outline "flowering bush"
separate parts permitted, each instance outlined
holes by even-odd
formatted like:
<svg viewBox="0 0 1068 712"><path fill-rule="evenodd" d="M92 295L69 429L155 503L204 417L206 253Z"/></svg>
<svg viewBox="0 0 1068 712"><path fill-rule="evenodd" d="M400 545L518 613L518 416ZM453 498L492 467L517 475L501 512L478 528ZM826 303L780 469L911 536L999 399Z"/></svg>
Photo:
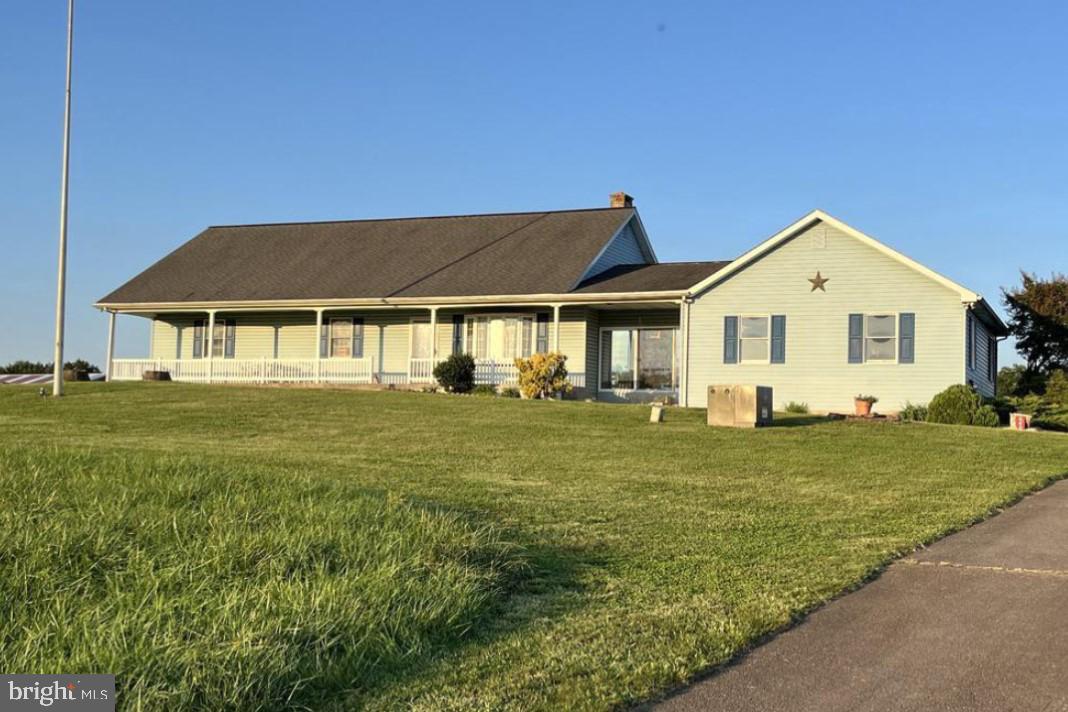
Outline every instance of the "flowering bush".
<svg viewBox="0 0 1068 712"><path fill-rule="evenodd" d="M529 358L516 358L515 364L519 372L519 385L524 398L551 398L557 394L570 392L572 386L567 380L566 355L556 352L534 354Z"/></svg>

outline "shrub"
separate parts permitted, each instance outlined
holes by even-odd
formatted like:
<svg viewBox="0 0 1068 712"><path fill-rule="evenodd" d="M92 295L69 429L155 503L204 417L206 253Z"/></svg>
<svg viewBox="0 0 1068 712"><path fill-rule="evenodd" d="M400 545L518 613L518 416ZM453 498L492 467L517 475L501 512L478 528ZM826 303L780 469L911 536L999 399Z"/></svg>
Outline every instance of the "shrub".
<svg viewBox="0 0 1068 712"><path fill-rule="evenodd" d="M519 387L525 397L530 398L551 398L557 394L570 392L572 385L567 381L566 356L557 352L537 353L528 358L516 358L515 364L519 372Z"/></svg>
<svg viewBox="0 0 1068 712"><path fill-rule="evenodd" d="M974 389L966 385L958 384L949 387L935 396L929 406L928 421L938 423L970 425L974 415L982 404L982 399Z"/></svg>
<svg viewBox="0 0 1068 712"><path fill-rule="evenodd" d="M1062 369L1051 372L1046 383L1045 398L1048 402L1055 405L1068 406L1068 372Z"/></svg>
<svg viewBox="0 0 1068 712"><path fill-rule="evenodd" d="M69 370L83 371L87 373L95 374L100 373L100 369L96 366L83 359L78 359L72 362L66 362L64 365L64 369Z"/></svg>
<svg viewBox="0 0 1068 712"><path fill-rule="evenodd" d="M500 396L507 398L520 398L521 394L519 389L515 387L510 386L500 389Z"/></svg>
<svg viewBox="0 0 1068 712"><path fill-rule="evenodd" d="M449 392L456 393L465 393L470 391L474 386L475 360L470 354L452 354L445 360L439 363L434 367L433 374L438 383Z"/></svg>
<svg viewBox="0 0 1068 712"><path fill-rule="evenodd" d="M807 403L791 401L785 404L784 408L786 412L791 413L806 414L810 411Z"/></svg>
<svg viewBox="0 0 1068 712"><path fill-rule="evenodd" d="M1035 415L1047 410L1046 405L1042 397L1032 393L1027 395L1022 396L1010 397L997 400L1005 405L1005 409L1009 412L1017 412Z"/></svg>
<svg viewBox="0 0 1068 712"><path fill-rule="evenodd" d="M907 402L903 408L899 411L898 416L902 421L913 422L922 422L927 420L928 416L928 407L924 405Z"/></svg>
<svg viewBox="0 0 1068 712"><path fill-rule="evenodd" d="M53 363L45 363L19 360L0 367L0 374L46 374L53 372ZM99 368L83 359L78 359L71 362L67 362L63 365L65 370L83 371L89 373L101 373Z"/></svg>
<svg viewBox="0 0 1068 712"><path fill-rule="evenodd" d="M995 427L1000 423L997 414L991 405L984 405L981 397L972 387L962 384L958 384L949 387L935 396L928 407L928 422Z"/></svg>
<svg viewBox="0 0 1068 712"><path fill-rule="evenodd" d="M18 360L0 368L0 373L11 374L43 374L52 372L52 364L47 364L22 360Z"/></svg>
<svg viewBox="0 0 1068 712"><path fill-rule="evenodd" d="M874 396L870 395L858 395L854 397L856 401L861 401L866 402L872 405L878 402L878 398Z"/></svg>
<svg viewBox="0 0 1068 712"><path fill-rule="evenodd" d="M990 404L984 404L977 410L972 419L972 425L982 427L999 427L1001 424L1001 420L996 410Z"/></svg>
<svg viewBox="0 0 1068 712"><path fill-rule="evenodd" d="M474 387L471 391L471 395L482 396L494 396L498 395L496 387L488 384L481 384Z"/></svg>
<svg viewBox="0 0 1068 712"><path fill-rule="evenodd" d="M1041 429L1063 432L1068 432L1068 409L1060 411L1050 412L1036 417L1032 420L1032 424Z"/></svg>

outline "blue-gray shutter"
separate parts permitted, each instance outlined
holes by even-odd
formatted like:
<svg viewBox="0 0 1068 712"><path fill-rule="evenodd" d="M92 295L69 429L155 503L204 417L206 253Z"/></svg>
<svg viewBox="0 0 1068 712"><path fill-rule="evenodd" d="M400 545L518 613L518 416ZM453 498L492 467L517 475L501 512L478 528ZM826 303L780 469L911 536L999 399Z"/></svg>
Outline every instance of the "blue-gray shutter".
<svg viewBox="0 0 1068 712"><path fill-rule="evenodd" d="M536 316L537 322L536 353L546 353L548 350L548 333L549 313L539 313Z"/></svg>
<svg viewBox="0 0 1068 712"><path fill-rule="evenodd" d="M993 337L988 337L988 375L990 382L996 384L998 368L997 367L997 350L998 344L997 339Z"/></svg>
<svg viewBox="0 0 1068 712"><path fill-rule="evenodd" d="M786 355L785 347L786 315L771 315L771 353L770 362L774 364L780 364L785 363Z"/></svg>
<svg viewBox="0 0 1068 712"><path fill-rule="evenodd" d="M899 348L898 359L899 363L904 363L909 364L914 363L915 357L915 313L901 313L899 316Z"/></svg>
<svg viewBox="0 0 1068 712"><path fill-rule="evenodd" d="M234 359L235 351L236 324L232 321L225 321L224 338L224 358Z"/></svg>
<svg viewBox="0 0 1068 712"><path fill-rule="evenodd" d="M974 346L974 327L972 318L969 313L966 317L966 364L968 368L974 368L974 356L973 352Z"/></svg>
<svg viewBox="0 0 1068 712"><path fill-rule="evenodd" d="M320 358L327 358L329 355L329 324L325 322L321 324L320 331L320 343L319 352Z"/></svg>
<svg viewBox="0 0 1068 712"><path fill-rule="evenodd" d="M204 336L205 324L204 320L195 320L194 325L193 358L196 359L204 358Z"/></svg>
<svg viewBox="0 0 1068 712"><path fill-rule="evenodd" d="M863 363L864 359L863 338L863 314L849 314L848 363Z"/></svg>
<svg viewBox="0 0 1068 712"><path fill-rule="evenodd" d="M734 364L738 362L738 316L724 316L724 341L723 362L726 364Z"/></svg>
<svg viewBox="0 0 1068 712"><path fill-rule="evenodd" d="M351 354L353 358L362 358L364 345L364 319L359 317L353 318Z"/></svg>
<svg viewBox="0 0 1068 712"><path fill-rule="evenodd" d="M453 314L452 319L453 330L452 333L452 354L461 354L463 351L463 334L465 322L465 318L463 314Z"/></svg>

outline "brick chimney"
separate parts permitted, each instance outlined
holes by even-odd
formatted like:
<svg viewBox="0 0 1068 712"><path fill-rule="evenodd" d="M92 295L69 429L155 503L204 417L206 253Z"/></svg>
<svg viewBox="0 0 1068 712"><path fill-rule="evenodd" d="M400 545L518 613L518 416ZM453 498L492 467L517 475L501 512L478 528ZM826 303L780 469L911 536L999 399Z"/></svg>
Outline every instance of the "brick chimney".
<svg viewBox="0 0 1068 712"><path fill-rule="evenodd" d="M628 208L633 207L633 197L622 191L621 191L610 194L610 208Z"/></svg>

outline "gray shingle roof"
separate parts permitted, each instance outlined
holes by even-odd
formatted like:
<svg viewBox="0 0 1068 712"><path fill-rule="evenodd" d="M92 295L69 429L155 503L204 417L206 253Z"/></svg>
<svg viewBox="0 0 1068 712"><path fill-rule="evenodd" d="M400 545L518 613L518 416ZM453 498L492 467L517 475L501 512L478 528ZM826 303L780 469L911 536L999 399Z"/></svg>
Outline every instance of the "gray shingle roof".
<svg viewBox="0 0 1068 712"><path fill-rule="evenodd" d="M685 290L727 265L730 261L710 261L708 262L690 262L626 265L616 266L583 282L573 291L577 293L606 293Z"/></svg>
<svg viewBox="0 0 1068 712"><path fill-rule="evenodd" d="M99 301L104 304L241 301L540 294L568 292L613 236L636 212L630 207L585 210L330 222L210 227Z"/></svg>

